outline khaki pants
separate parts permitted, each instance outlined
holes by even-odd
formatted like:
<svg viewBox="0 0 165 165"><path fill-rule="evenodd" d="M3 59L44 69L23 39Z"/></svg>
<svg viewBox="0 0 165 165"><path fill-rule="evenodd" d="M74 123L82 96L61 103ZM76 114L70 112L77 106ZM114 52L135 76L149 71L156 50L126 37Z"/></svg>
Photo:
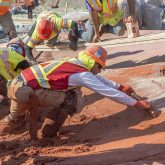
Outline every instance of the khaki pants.
<svg viewBox="0 0 165 165"><path fill-rule="evenodd" d="M27 110L30 110L32 107L33 111L36 107L36 111L39 108L54 108L58 107L64 102L65 98L65 92L53 90L45 89L34 90L28 86L22 81L15 78L8 87L8 96L11 100L11 103L10 112L13 117L13 118L17 118L19 116L25 115Z"/></svg>

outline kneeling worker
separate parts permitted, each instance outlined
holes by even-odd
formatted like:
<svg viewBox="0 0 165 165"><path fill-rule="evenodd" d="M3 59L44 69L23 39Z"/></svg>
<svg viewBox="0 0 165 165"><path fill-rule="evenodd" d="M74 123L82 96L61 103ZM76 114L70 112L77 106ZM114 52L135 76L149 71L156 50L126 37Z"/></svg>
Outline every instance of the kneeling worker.
<svg viewBox="0 0 165 165"><path fill-rule="evenodd" d="M78 31L77 23L71 20L65 19L64 19L57 14L53 12L45 11L38 16L35 23L30 30L27 35L28 35L24 40L27 46L26 45L27 52L27 56L29 60L32 64L36 63L32 53L32 49L37 45L43 42L44 41L48 41L45 43L49 46L54 46L56 45L58 36L62 29L70 29L69 35L68 37L70 41L70 47L72 50L76 50L77 49Z"/></svg>
<svg viewBox="0 0 165 165"><path fill-rule="evenodd" d="M13 80L9 87L9 91L11 100L10 114L3 119L1 126L3 127L3 131L5 132L5 128L9 130L17 124L18 120L23 120L27 110L30 111L30 134L32 139L37 139L37 118L39 115L39 108L51 108L52 106L52 111L49 112L47 117L40 131L42 137L49 137L56 136L61 126L69 115L73 115L76 111L77 95L75 92L75 89L79 90L79 87L86 87L100 94L120 103L130 106L136 107L150 111L151 107L150 103L145 100L139 101L131 97L131 93L135 93L131 87L124 86L107 79L99 75L98 75L105 66L106 59L107 55L107 51L102 47L94 45L80 52L77 58L61 59L63 60L53 61L47 62L32 66L21 72L19 76Z"/></svg>
<svg viewBox="0 0 165 165"><path fill-rule="evenodd" d="M7 48L1 48L0 51L0 95L7 97L7 89L6 85L8 80L12 80L13 79L23 70L29 67L30 66L28 62L25 59L26 52L25 51L24 45L21 39L17 38L16 38L14 39L13 39L8 43ZM7 100L5 97L1 102L3 105L3 103L5 104Z"/></svg>

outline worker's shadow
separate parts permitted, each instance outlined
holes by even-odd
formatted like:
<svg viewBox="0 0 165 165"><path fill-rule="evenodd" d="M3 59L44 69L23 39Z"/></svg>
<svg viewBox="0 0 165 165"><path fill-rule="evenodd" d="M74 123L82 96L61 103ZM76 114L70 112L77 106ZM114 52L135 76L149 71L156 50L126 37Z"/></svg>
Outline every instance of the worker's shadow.
<svg viewBox="0 0 165 165"><path fill-rule="evenodd" d="M136 51L127 51L119 52L111 54L110 53L107 57L107 59L110 59L122 56L125 56L132 55L130 56L135 55L144 51L145 50L138 50Z"/></svg>
<svg viewBox="0 0 165 165"><path fill-rule="evenodd" d="M156 63L165 61L165 54L161 55L162 56L158 55L145 60L138 62L130 60L121 62L115 64L111 64L111 65L105 67L106 69L110 69L123 68L127 68L137 66L141 66L143 65Z"/></svg>

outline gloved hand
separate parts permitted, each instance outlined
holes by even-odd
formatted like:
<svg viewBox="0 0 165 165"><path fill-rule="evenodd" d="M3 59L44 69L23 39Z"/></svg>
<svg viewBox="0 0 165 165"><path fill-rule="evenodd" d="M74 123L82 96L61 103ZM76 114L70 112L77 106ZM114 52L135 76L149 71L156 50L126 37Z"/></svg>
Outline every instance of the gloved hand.
<svg viewBox="0 0 165 165"><path fill-rule="evenodd" d="M133 106L140 108L141 109L147 110L149 114L153 117L157 116L156 115L156 114L152 106L148 101L144 100L140 101L136 101L138 102Z"/></svg>
<svg viewBox="0 0 165 165"><path fill-rule="evenodd" d="M141 109L148 110L146 109L151 109L152 108L150 103L148 101L144 100L140 101L137 101L137 104L136 102L135 107L137 107Z"/></svg>
<svg viewBox="0 0 165 165"><path fill-rule="evenodd" d="M77 42L71 41L69 45L70 49L74 51L78 50L77 49Z"/></svg>
<svg viewBox="0 0 165 165"><path fill-rule="evenodd" d="M117 89L125 93L130 96L131 96L132 93L136 93L135 92L130 86L126 85L119 85L121 86Z"/></svg>
<svg viewBox="0 0 165 165"><path fill-rule="evenodd" d="M77 49L78 34L78 28L77 23L75 23L75 27L74 25L71 30L69 32L68 38L70 42L70 43L69 47L73 50L76 51Z"/></svg>

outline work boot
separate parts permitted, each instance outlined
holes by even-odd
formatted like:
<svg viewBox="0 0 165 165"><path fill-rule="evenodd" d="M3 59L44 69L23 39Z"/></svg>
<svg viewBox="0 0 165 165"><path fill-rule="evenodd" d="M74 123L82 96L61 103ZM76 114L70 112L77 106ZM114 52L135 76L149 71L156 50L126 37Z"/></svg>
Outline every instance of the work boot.
<svg viewBox="0 0 165 165"><path fill-rule="evenodd" d="M0 121L0 126L1 124L0 131L0 135L8 134L9 132L9 134L12 133L21 128L25 125L24 118L26 116L20 116L19 119L15 120L12 116L11 114L8 114L5 118Z"/></svg>
<svg viewBox="0 0 165 165"><path fill-rule="evenodd" d="M54 109L48 113L48 114L44 122L42 127L39 132L39 137L41 138L50 137L48 138L52 137L57 136L57 134L60 128L63 124L67 118L69 114L68 113L64 113L62 109L60 107L55 109Z"/></svg>
<svg viewBox="0 0 165 165"><path fill-rule="evenodd" d="M4 99L0 100L0 105L1 105L9 107L10 105L9 100L6 98L2 98Z"/></svg>
<svg viewBox="0 0 165 165"><path fill-rule="evenodd" d="M15 128L16 127L16 123L11 115L10 114L8 115L3 119L0 121L0 126L1 124L0 131L0 135L4 135L4 134L12 132Z"/></svg>

